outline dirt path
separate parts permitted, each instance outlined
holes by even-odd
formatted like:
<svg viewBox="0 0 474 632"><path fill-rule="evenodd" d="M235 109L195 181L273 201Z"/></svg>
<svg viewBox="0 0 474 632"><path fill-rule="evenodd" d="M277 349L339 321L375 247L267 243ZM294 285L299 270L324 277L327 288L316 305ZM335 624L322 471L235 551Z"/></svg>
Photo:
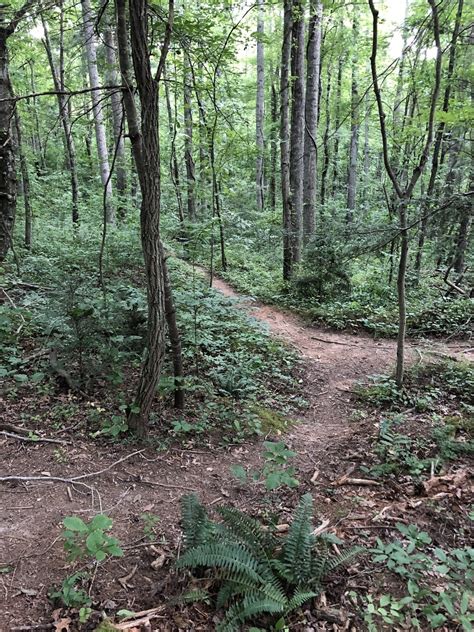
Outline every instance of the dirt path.
<svg viewBox="0 0 474 632"><path fill-rule="evenodd" d="M179 497L189 491L196 491L206 505L227 501L242 509L268 507L269 494L262 485L240 484L230 473L231 466L237 464L252 468L261 463L261 445L257 442L226 448L175 449L164 452L157 451L153 444L130 457L136 449L126 443L118 443L113 446L88 438L87 433L71 435L65 428L60 436L68 442L59 448L53 444L19 442L8 438L0 438L1 473L23 476L47 476L68 478L87 473L101 471L99 476L86 479L95 488L93 497L78 486L57 482L2 485L0 489L1 520L0 527L0 614L0 632L22 625L50 624L52 606L46 595L53 585L59 585L72 569L66 562L61 536L61 523L66 515L78 515L88 520L99 511L107 513L114 520L113 533L126 549L124 558L107 561L95 579L93 589L95 604L113 614L118 608L141 609L151 608L162 602L170 577L169 571L181 538L179 523ZM346 472L357 458L354 454L355 439L374 436L374 420L353 419L350 394L354 381L391 370L395 356L395 341L376 341L368 336L333 332L305 325L299 317L241 297L225 282L215 278L214 288L237 301L236 307L246 310L250 316L268 325L270 332L294 348L302 356L304 371L300 391L310 404L299 422L283 438L297 453L295 460L300 486L283 497L276 495L276 506L288 513L303 489L311 491L327 516L339 516L341 499L347 503L351 492L344 491L343 495L326 497L323 493L330 481ZM17 422L23 418L36 419L34 429L51 434L50 401L40 399L35 392L19 401L5 401L0 421ZM144 540L143 513L154 513L160 519L155 532L157 549L150 548ZM430 341L426 344L440 352L458 353L465 358L466 344L445 346ZM417 343L409 349L409 360L416 361L426 353L426 346ZM165 556L164 568L151 566L161 549ZM177 620L176 626L156 629L190 629ZM135 573L139 580L118 581ZM315 470L320 470L317 486L313 485ZM69 426L78 426L73 413ZM70 406L69 398L65 397L62 405ZM207 624L193 629L208 630Z"/></svg>
<svg viewBox="0 0 474 632"><path fill-rule="evenodd" d="M319 327L308 326L296 315L254 301L240 295L227 283L221 279L214 277L213 288L230 298L239 300L238 306L244 309L255 319L266 324L272 333L295 349L305 361L306 369L305 382L302 386L309 403L309 407L301 423L286 436L292 447L307 450L311 452L325 451L328 443L332 444L339 438L346 438L356 431L350 420L351 407L350 402L351 390L355 382L377 374L390 373L394 366L396 354L396 340L376 340L364 333L352 334L329 331ZM428 340L407 343L407 363L420 361L429 353L453 355L463 359L474 359L467 345L462 343L447 345L437 341Z"/></svg>

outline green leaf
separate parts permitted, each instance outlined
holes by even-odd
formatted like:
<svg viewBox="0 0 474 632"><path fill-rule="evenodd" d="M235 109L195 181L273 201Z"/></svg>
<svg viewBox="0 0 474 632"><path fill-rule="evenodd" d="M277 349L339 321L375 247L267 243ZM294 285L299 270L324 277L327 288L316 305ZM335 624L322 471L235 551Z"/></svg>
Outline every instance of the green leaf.
<svg viewBox="0 0 474 632"><path fill-rule="evenodd" d="M94 517L90 523L90 529L95 530L100 529L104 531L110 529L114 521L109 517L103 514L99 514Z"/></svg>
<svg viewBox="0 0 474 632"><path fill-rule="evenodd" d="M64 527L69 530L75 532L87 532L88 530L87 526L81 518L74 516L69 516L64 519L63 522Z"/></svg>
<svg viewBox="0 0 474 632"><path fill-rule="evenodd" d="M230 467L231 472L234 477L241 481L245 481L247 478L247 473L245 469L242 465L235 464Z"/></svg>
<svg viewBox="0 0 474 632"><path fill-rule="evenodd" d="M382 595L380 598L380 606L385 606L389 604L391 600L391 596L389 595Z"/></svg>

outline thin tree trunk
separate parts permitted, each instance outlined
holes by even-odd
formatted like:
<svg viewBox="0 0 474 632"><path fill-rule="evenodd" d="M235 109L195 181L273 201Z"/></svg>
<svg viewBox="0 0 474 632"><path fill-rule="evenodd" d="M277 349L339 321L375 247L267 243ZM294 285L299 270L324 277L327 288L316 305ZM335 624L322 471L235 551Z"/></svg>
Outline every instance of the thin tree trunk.
<svg viewBox="0 0 474 632"><path fill-rule="evenodd" d="M112 90L110 98L111 102L111 113L114 143L116 187L119 197L117 213L122 220L125 215L125 208L124 204L125 200L127 185L127 178L123 124L123 118L124 114L123 110L121 93ZM116 46L112 18L109 14L109 8L105 5L104 14L104 44L107 67L106 78L107 85L118 85L119 82L117 69Z"/></svg>
<svg viewBox="0 0 474 632"><path fill-rule="evenodd" d="M181 227L182 235L184 238L185 232L185 222L180 184L180 179L179 168L176 151L176 112L173 114L170 97L169 88L165 75L163 75L165 90L165 99L167 108L170 143L170 173L176 197L178 209L178 216Z"/></svg>
<svg viewBox="0 0 474 632"><path fill-rule="evenodd" d="M321 176L321 185L320 202L321 208L323 211L326 200L326 185L330 162L330 155L329 138L331 118L331 105L330 101L331 93L331 68L328 62L327 67L326 91L325 108L325 126L323 140L323 164Z"/></svg>
<svg viewBox="0 0 474 632"><path fill-rule="evenodd" d="M264 100L265 80L264 57L264 44L263 40L264 32L264 0L257 0L258 11L257 24L257 81L256 104L256 150L257 154L256 163L256 188L257 210L260 214L264 209Z"/></svg>
<svg viewBox="0 0 474 632"><path fill-rule="evenodd" d="M97 44L94 29L94 20L91 9L90 0L81 0L83 20L84 41L88 70L90 87L93 88L91 95L92 108L94 119L97 151L100 167L101 181L105 191L105 206L106 210L105 215L107 224L113 224L115 221L115 214L112 201L112 184L110 176L110 168L109 164L107 142L102 105L100 99L100 93L98 89L100 86L100 81L97 64Z"/></svg>
<svg viewBox="0 0 474 632"><path fill-rule="evenodd" d="M283 278L288 281L291 277L293 268L293 260L291 248L291 227L290 204L290 172L289 117L290 87L289 81L292 34L292 9L291 0L284 0L284 15L280 79L280 146L282 202L283 216Z"/></svg>
<svg viewBox="0 0 474 632"><path fill-rule="evenodd" d="M184 108L184 121L185 133L184 142L186 171L187 193L187 212L189 221L196 222L196 186L195 165L193 155L193 132L192 93L192 80L190 76L189 56L185 52L184 59L183 92Z"/></svg>
<svg viewBox="0 0 474 632"><path fill-rule="evenodd" d="M359 99L358 86L358 74L357 69L359 61L357 57L357 51L356 46L359 36L358 9L355 3L353 6L353 22L352 26L353 36L353 49L352 70L351 93L351 134L349 154L349 162L347 192L347 212L346 219L348 223L353 222L353 216L356 206L357 184L358 143L359 135L359 112L358 103Z"/></svg>
<svg viewBox="0 0 474 632"><path fill-rule="evenodd" d="M319 114L319 108L321 56L321 27L323 7L321 0L311 0L310 9L310 18L308 31L305 112L303 187L303 240L305 244L314 233L315 227L316 188L317 164L317 146L316 137Z"/></svg>
<svg viewBox="0 0 474 632"><path fill-rule="evenodd" d="M341 105L342 83L344 57L341 55L338 62L338 67L336 83L335 106L334 137L333 161L332 192L332 197L340 189L339 176L339 165L338 161L339 157L340 133L341 119Z"/></svg>
<svg viewBox="0 0 474 632"><path fill-rule="evenodd" d="M9 34L6 28L0 27L0 34L0 262L4 261L11 245L16 211L16 202L17 186L12 127L12 122L14 118L15 106L9 74L9 59L7 41Z"/></svg>
<svg viewBox="0 0 474 632"><path fill-rule="evenodd" d="M292 263L293 265L299 262L301 258L303 207L303 177L304 173L303 164L305 121L304 115L305 109L304 75L305 57L304 43L305 39L304 10L304 0L293 0L292 44L291 49L291 74L292 78L291 103L290 157L290 210L291 232L290 236Z"/></svg>
<svg viewBox="0 0 474 632"><path fill-rule="evenodd" d="M415 264L415 271L418 277L420 272L424 245L427 231L429 210L431 206L439 165L441 148L444 136L444 132L446 124L445 121L441 121L438 125L435 138L431 171L426 197L426 203L422 205L422 218L419 235ZM451 39L448 67L442 110L446 113L449 111L451 88L456 59L456 47L460 29L463 9L464 0L458 0L456 17Z"/></svg>
<svg viewBox="0 0 474 632"><path fill-rule="evenodd" d="M278 139L278 97L276 84L278 81L278 71L275 73L272 72L271 95L271 136L270 159L270 167L269 190L268 194L269 200L269 205L273 214L276 210L276 177L277 161Z"/></svg>
<svg viewBox="0 0 474 632"><path fill-rule="evenodd" d="M57 99L59 114L64 134L65 160L67 168L70 174L72 215L73 226L77 225L79 221L79 212L78 208L79 200L79 186L75 145L68 108L67 100L64 94L60 93L65 89L62 83L64 76L64 70L61 66L57 67L53 57L52 49L49 36L48 26L43 14L41 14L42 23L44 35L43 44L46 52L55 89L57 92ZM63 55L60 55L60 64L63 60ZM60 6L62 11L62 3Z"/></svg>
<svg viewBox="0 0 474 632"><path fill-rule="evenodd" d="M177 331L171 293L160 235L160 166L158 94L159 70L163 68L168 49L173 17L173 5L170 1L166 33L156 78L152 76L147 40L147 0L130 0L130 25L132 56L142 113L140 125L132 91L131 76L128 49L128 32L126 18L126 0L116 0L117 22L117 36L122 83L129 87L124 93L124 102L134 158L136 164L142 197L140 217L142 246L146 270L148 309L147 352L143 365L135 401L128 415L128 423L131 430L142 437L147 433L150 414L162 368L165 349L165 319L167 319L171 338ZM175 340L172 344L174 354L179 352ZM175 370L180 363L175 359ZM180 379L182 375L175 375L175 379Z"/></svg>
<svg viewBox="0 0 474 632"><path fill-rule="evenodd" d="M21 174L21 188L22 192L25 216L24 217L24 244L27 249L31 249L32 245L32 210L30 200L30 181L27 163L22 141L21 121L18 112L18 108L15 108L15 114L16 142Z"/></svg>
<svg viewBox="0 0 474 632"><path fill-rule="evenodd" d="M374 92L376 100L382 142L384 166L398 199L399 230L401 247L397 283L399 318L399 324L397 344L396 382L399 389L403 388L406 326L406 273L408 260L409 238L409 230L407 222L408 206L417 183L422 174L428 160L433 138L435 113L441 80L442 57L438 13L436 0L428 0L431 9L436 50L434 85L431 95L427 129L424 143L418 163L413 169L411 176L406 187L402 189L389 156L386 120L378 78L376 62L378 43L378 17L379 13L375 8L373 0L368 0L373 20L371 62L371 70Z"/></svg>

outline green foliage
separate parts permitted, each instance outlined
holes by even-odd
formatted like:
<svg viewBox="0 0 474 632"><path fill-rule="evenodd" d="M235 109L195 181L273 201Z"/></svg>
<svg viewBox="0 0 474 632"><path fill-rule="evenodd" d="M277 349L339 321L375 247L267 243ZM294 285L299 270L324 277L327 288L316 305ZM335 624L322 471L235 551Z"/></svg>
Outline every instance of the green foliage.
<svg viewBox="0 0 474 632"><path fill-rule="evenodd" d="M153 541L155 539L156 535L155 531L156 527L160 521L159 517L149 512L145 512L140 515L143 525L143 531L145 536L149 541Z"/></svg>
<svg viewBox="0 0 474 632"><path fill-rule="evenodd" d="M80 518L76 516L71 516L67 517L62 521L65 528L63 532L64 546L70 560L85 559L92 557L99 561L103 561L108 556L114 556L118 557L123 556L123 551L120 547L117 539L108 535L106 531L110 530L113 524L112 519L107 516L102 514L97 514L90 522L86 523Z"/></svg>
<svg viewBox="0 0 474 632"><path fill-rule="evenodd" d="M474 617L469 608L469 602L474 574L474 549L470 548L446 550L432 546L432 540L428 533L421 531L414 525L397 524L397 528L404 539L384 543L381 539L377 539L377 545L372 551L374 563L381 564L404 580L407 594L401 598L387 594L377 597L368 596L366 603L365 621L370 631L375 632L379 630L378 624L379 620L390 625L407 624L418 630L425 630L428 624L432 630L445 626L456 625L467 631L471 630Z"/></svg>
<svg viewBox="0 0 474 632"><path fill-rule="evenodd" d="M91 600L86 591L78 587L78 586L83 580L88 578L88 574L83 572L77 572L65 578L61 585L58 589L52 589L49 593L50 600L59 601L60 604L70 608L81 608L89 606L91 604Z"/></svg>
<svg viewBox="0 0 474 632"><path fill-rule="evenodd" d="M231 466L231 470L234 476L243 482L250 478L255 481L263 479L268 490L275 490L285 486L292 488L298 486L299 482L295 476L295 468L289 464L289 460L296 456L296 453L288 449L283 442L275 442L265 441L263 456L265 463L261 471L247 472L242 466L238 465Z"/></svg>
<svg viewBox="0 0 474 632"><path fill-rule="evenodd" d="M225 615L217 629L223 631L238 630L245 622L266 614L285 616L321 592L329 574L339 566L347 564L361 549L351 549L338 556L329 554L327 539L312 535L312 497L307 494L301 498L287 535L280 540L258 521L232 507L217 508L223 522L211 521L195 496L186 496L182 501L183 518L182 523L186 547L185 552L177 562L177 567L201 570L210 569L218 590L216 601L216 609L226 608Z"/></svg>

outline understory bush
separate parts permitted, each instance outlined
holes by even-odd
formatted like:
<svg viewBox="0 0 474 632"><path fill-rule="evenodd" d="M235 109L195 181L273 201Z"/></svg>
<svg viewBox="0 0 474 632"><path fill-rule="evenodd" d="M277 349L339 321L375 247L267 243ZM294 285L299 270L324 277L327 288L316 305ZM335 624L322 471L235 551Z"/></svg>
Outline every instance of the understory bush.
<svg viewBox="0 0 474 632"><path fill-rule="evenodd" d="M249 620L262 620L262 616L279 617L280 630L284 625L284 617L321 593L332 572L337 568L350 562L363 549L351 548L338 555L330 554L329 537L313 535L313 502L310 494L302 496L286 536L278 537L254 518L231 507L221 507L216 509L222 521L212 521L194 494L182 498L182 526L184 535L185 551L177 562L177 568L186 568L201 573L210 571L211 586L209 590L186 594L184 599L208 599L215 594L215 609L226 611L217 628L220 632L240 630L242 625Z"/></svg>

